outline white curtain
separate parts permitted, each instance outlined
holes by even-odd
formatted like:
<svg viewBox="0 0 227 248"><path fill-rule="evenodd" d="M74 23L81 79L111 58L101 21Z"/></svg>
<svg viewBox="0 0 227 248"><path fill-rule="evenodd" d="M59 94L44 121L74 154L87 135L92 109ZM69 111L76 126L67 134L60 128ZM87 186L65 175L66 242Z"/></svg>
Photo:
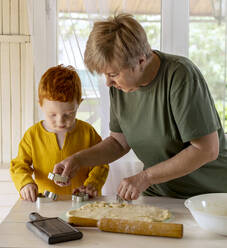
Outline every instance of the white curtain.
<svg viewBox="0 0 227 248"><path fill-rule="evenodd" d="M65 13L59 13L59 28L58 26L59 34L59 63L67 64L71 64L76 67L81 77L82 81L83 92L84 100L80 107L78 115L82 119L91 123L96 129L102 137L103 139L109 135L109 93L108 88L105 84L105 78L102 76L92 75L87 71L83 62L83 56L85 49L86 42L94 21L98 19L106 18L109 14L110 5L115 1L99 0L83 0L83 6L86 12L84 15L73 13L72 10L82 1L72 0L70 1L65 1L59 2L60 11L63 3L65 9ZM104 195L115 194L118 186L122 178L128 177L137 173L142 170L143 165L136 157L132 151L125 156L117 161L111 163L108 177L102 192ZM115 8L123 12L122 6L125 6L126 1L122 1L124 4ZM85 27L89 32L84 35L83 34Z"/></svg>

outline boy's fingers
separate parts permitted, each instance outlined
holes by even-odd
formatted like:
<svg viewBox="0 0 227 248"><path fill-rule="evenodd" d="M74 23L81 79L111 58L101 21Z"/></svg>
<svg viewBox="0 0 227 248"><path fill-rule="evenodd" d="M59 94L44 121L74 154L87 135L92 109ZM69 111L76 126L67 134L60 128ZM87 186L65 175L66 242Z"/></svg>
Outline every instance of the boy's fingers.
<svg viewBox="0 0 227 248"><path fill-rule="evenodd" d="M86 193L86 188L84 187L80 187L79 190L81 192Z"/></svg>
<svg viewBox="0 0 227 248"><path fill-rule="evenodd" d="M30 193L27 189L25 192L26 197L25 195L25 200L30 201L31 201L30 194Z"/></svg>
<svg viewBox="0 0 227 248"><path fill-rule="evenodd" d="M90 189L94 188L94 186L90 184L89 183L86 187L86 189L90 190Z"/></svg>
<svg viewBox="0 0 227 248"><path fill-rule="evenodd" d="M37 197L37 192L38 194L37 190L38 191L36 186L33 186L31 189L31 197L33 202L35 202Z"/></svg>
<svg viewBox="0 0 227 248"><path fill-rule="evenodd" d="M79 187L74 189L73 191L73 195L74 194L81 192L86 193L86 186L83 185Z"/></svg>
<svg viewBox="0 0 227 248"><path fill-rule="evenodd" d="M79 193L79 191L80 193L79 188L75 188L72 193L73 194Z"/></svg>
<svg viewBox="0 0 227 248"><path fill-rule="evenodd" d="M24 191L21 191L21 196L24 201L25 199Z"/></svg>
<svg viewBox="0 0 227 248"><path fill-rule="evenodd" d="M96 190L92 192L91 195L92 197L96 197L97 195L97 191Z"/></svg>
<svg viewBox="0 0 227 248"><path fill-rule="evenodd" d="M24 200L28 200L28 194L25 190L24 195Z"/></svg>
<svg viewBox="0 0 227 248"><path fill-rule="evenodd" d="M93 197L95 196L94 192L96 192L91 190L90 190L88 194Z"/></svg>
<svg viewBox="0 0 227 248"><path fill-rule="evenodd" d="M38 188L36 184L29 184L25 186L24 186L22 190L20 192L21 196L23 200L32 201L32 202L36 201L37 196L38 192Z"/></svg>
<svg viewBox="0 0 227 248"><path fill-rule="evenodd" d="M92 190L90 189L86 188L85 192L90 195L92 192Z"/></svg>
<svg viewBox="0 0 227 248"><path fill-rule="evenodd" d="M24 200L27 200L27 194L26 190L23 190L23 194Z"/></svg>
<svg viewBox="0 0 227 248"><path fill-rule="evenodd" d="M33 197L32 199L33 196L32 195L34 190L31 188L28 190L29 200L30 201L34 202L33 201Z"/></svg>
<svg viewBox="0 0 227 248"><path fill-rule="evenodd" d="M95 186L91 184L88 184L86 188L88 190L96 190Z"/></svg>
<svg viewBox="0 0 227 248"><path fill-rule="evenodd" d="M86 193L90 195L89 196L95 197L96 195L97 197L97 192L96 188L92 185L88 185L86 188Z"/></svg>
<svg viewBox="0 0 227 248"><path fill-rule="evenodd" d="M35 200L35 191L32 187L29 192L30 198L33 203Z"/></svg>

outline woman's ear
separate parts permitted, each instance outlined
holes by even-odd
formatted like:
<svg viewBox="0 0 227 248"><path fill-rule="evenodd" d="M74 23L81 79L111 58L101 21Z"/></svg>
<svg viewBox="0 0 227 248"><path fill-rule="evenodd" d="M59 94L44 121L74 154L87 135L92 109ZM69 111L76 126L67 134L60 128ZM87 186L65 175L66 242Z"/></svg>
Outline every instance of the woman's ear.
<svg viewBox="0 0 227 248"><path fill-rule="evenodd" d="M146 61L146 56L144 55L140 57L139 60L139 67L141 72L145 69Z"/></svg>

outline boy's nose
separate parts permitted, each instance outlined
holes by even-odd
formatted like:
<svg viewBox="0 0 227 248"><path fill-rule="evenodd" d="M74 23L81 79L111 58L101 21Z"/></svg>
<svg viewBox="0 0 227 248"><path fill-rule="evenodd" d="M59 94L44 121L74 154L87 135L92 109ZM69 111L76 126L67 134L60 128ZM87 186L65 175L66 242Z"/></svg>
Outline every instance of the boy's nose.
<svg viewBox="0 0 227 248"><path fill-rule="evenodd" d="M63 116L59 116L57 120L57 124L59 125L64 124L64 120Z"/></svg>

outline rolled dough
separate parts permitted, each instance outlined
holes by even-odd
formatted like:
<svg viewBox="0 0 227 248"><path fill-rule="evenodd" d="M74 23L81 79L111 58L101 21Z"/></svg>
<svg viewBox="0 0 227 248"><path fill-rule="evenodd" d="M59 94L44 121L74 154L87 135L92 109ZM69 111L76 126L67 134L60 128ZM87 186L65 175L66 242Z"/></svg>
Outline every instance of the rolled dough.
<svg viewBox="0 0 227 248"><path fill-rule="evenodd" d="M161 209L157 207L145 205L141 205L122 203L112 203L101 201L99 202L89 203L77 209L67 211L67 217L74 216L79 217L96 219L107 218L124 219L131 220L148 221L146 222L159 221L157 222L163 221L167 219L171 216L170 212L166 209Z"/></svg>

